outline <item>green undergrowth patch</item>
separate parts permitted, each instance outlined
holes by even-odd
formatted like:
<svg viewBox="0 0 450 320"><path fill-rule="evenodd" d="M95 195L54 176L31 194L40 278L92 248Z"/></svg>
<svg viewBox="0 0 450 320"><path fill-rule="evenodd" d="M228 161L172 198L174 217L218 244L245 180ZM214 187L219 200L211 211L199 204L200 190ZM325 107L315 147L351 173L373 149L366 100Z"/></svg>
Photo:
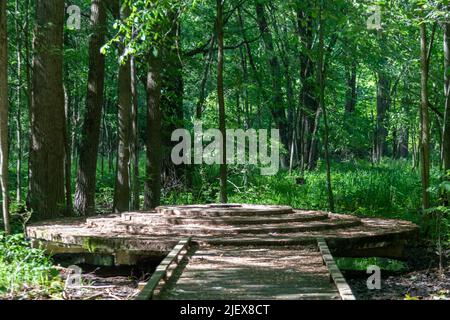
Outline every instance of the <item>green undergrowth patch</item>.
<svg viewBox="0 0 450 320"><path fill-rule="evenodd" d="M36 298L47 298L56 297L63 289L63 284L59 276L59 272L54 267L51 258L45 254L43 250L32 248L22 234L7 236L0 232L0 299L7 299Z"/></svg>
<svg viewBox="0 0 450 320"><path fill-rule="evenodd" d="M373 266L377 266L380 270L384 271L395 272L404 272L408 270L406 263L397 260L382 258L378 258L375 257L371 258L336 258L336 263L339 268L343 271L367 271L369 267Z"/></svg>

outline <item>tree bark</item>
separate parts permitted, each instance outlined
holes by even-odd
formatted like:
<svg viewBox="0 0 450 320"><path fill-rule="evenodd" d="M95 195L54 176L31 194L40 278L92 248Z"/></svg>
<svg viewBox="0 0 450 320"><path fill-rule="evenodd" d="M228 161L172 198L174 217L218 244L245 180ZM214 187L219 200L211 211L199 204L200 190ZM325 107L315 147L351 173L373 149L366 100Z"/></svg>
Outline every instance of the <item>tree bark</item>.
<svg viewBox="0 0 450 320"><path fill-rule="evenodd" d="M114 204L113 211L117 213L129 211L130 206L130 197L131 193L129 181L130 175L129 168L130 158L131 124L132 97L131 92L131 67L130 58L126 57L119 67L118 86L118 139L117 162L117 167L115 187ZM121 10L121 16L124 20L128 16L129 12L129 8L124 6ZM120 54L125 55L125 49L123 45L120 45Z"/></svg>
<svg viewBox="0 0 450 320"><path fill-rule="evenodd" d="M0 182L2 201L3 224L6 234L10 234L11 233L9 218L9 201L8 178L8 152L9 148L8 143L8 114L9 110L8 95L8 67L7 28L7 24L6 1L1 1L0 4Z"/></svg>
<svg viewBox="0 0 450 320"><path fill-rule="evenodd" d="M226 118L225 107L223 74L224 72L224 41L223 18L223 0L217 0L217 25L218 55L217 78L217 88L219 111L219 129L222 133L223 141L220 170L220 203L228 203L227 184L227 174L226 152L227 148L226 137Z"/></svg>
<svg viewBox="0 0 450 320"><path fill-rule="evenodd" d="M205 94L206 85L208 80L208 76L210 72L211 68L212 61L213 59L214 47L216 40L215 32L214 32L211 37L211 43L210 48L208 53L205 57L205 62L203 74L200 86L200 92L199 99L196 106L196 118L197 120L201 120L204 106Z"/></svg>
<svg viewBox="0 0 450 320"><path fill-rule="evenodd" d="M137 70L134 56L131 59L131 80L132 88L131 86L132 96L132 111L131 115L132 127L132 133L131 160L132 158L131 164L132 170L129 171L133 173L132 174L131 183L133 196L132 199L132 210L140 210L140 191L139 168L139 135L138 116L139 106L137 86Z"/></svg>
<svg viewBox="0 0 450 320"><path fill-rule="evenodd" d="M16 166L16 200L19 205L22 201L22 179L21 175L22 167L22 124L21 120L22 116L22 73L22 31L19 27L19 21L17 18L15 22L15 26L17 49L16 53L17 61L17 76L16 99L16 151L17 155ZM20 9L18 0L15 0L15 9L18 13Z"/></svg>
<svg viewBox="0 0 450 320"><path fill-rule="evenodd" d="M324 129L324 153L326 164L327 188L328 201L329 205L329 209L332 213L335 209L334 204L334 198L332 189L331 172L331 167L329 151L329 130L328 125L327 112L325 104L325 75L324 52L324 27L325 21L322 16L322 8L320 9L319 42L318 74L319 96L319 109L321 109L323 113L325 131Z"/></svg>
<svg viewBox="0 0 450 320"><path fill-rule="evenodd" d="M428 48L426 27L426 23L422 22L420 26L421 50L421 95L420 118L421 123L420 146L421 155L420 159L421 165L422 189L422 204L424 211L430 207L430 196L428 191L430 184L430 134L429 111L428 81L429 77L429 63Z"/></svg>
<svg viewBox="0 0 450 320"><path fill-rule="evenodd" d="M388 135L387 120L387 115L390 105L390 91L391 83L386 71L387 65L385 57L383 56L379 72L378 71L377 94L377 116L376 118L375 161L380 162L382 158L388 155L388 147L386 139ZM386 37L383 33L383 31L379 31L379 42L383 54L386 46Z"/></svg>
<svg viewBox="0 0 450 320"><path fill-rule="evenodd" d="M389 94L390 88L390 82L384 72L380 72L378 75L377 92L377 114L376 123L377 127L376 134L376 160L377 162L381 161L384 156L387 156L388 152L388 148L386 139L388 135L387 122L387 112L389 108L390 100Z"/></svg>
<svg viewBox="0 0 450 320"><path fill-rule="evenodd" d="M161 57L149 52L148 62L147 85L147 137L146 148L147 162L146 166L147 174L147 179L145 185L144 210L150 210L160 206L161 196L161 178L162 156L162 141L161 130L162 126L161 121L162 118L160 105L161 99Z"/></svg>
<svg viewBox="0 0 450 320"><path fill-rule="evenodd" d="M105 41L107 17L105 3L101 0L92 0L91 5L91 25L92 31L89 43L89 64L88 85L86 99L86 108L80 141L78 170L74 205L75 209L79 214L85 216L95 214L95 205L96 175L101 121L103 104L105 73L105 57L100 50Z"/></svg>
<svg viewBox="0 0 450 320"><path fill-rule="evenodd" d="M172 132L184 126L183 97L184 92L183 67L180 59L181 55L179 43L179 35L181 30L175 12L169 13L170 21L174 21L173 26L168 32L167 40L166 40L162 51L164 66L162 73L162 91L166 93L161 97L162 123L163 127L162 134L162 139L164 146L163 150L164 154L162 171L163 177L163 181L169 185L174 186L181 184L183 178L184 170L183 166L175 166L171 159L171 151L177 143L171 141Z"/></svg>
<svg viewBox="0 0 450 320"><path fill-rule="evenodd" d="M444 37L444 41L445 75L444 82L445 80L445 103L444 122L443 143L442 141L443 149L443 164L444 172L448 172L450 169L450 22L445 23Z"/></svg>
<svg viewBox="0 0 450 320"><path fill-rule="evenodd" d="M350 69L347 74L347 83L346 104L346 109L345 107L346 114L350 114L354 112L356 108L357 98L356 83L357 85L357 64L356 62L352 62Z"/></svg>
<svg viewBox="0 0 450 320"><path fill-rule="evenodd" d="M63 37L64 15L64 1L60 0L54 1L36 0L35 4L36 20L33 67L33 89L32 106L30 112L31 125L29 195L28 201L30 210L34 212L34 219L42 219L56 217L65 213L64 174L64 163L65 151L63 131L65 127L64 110L63 72Z"/></svg>
<svg viewBox="0 0 450 320"><path fill-rule="evenodd" d="M444 77L445 87L444 85L445 93L445 105L443 126L442 143L442 157L443 167L445 179L450 180L450 22L446 21L444 28L444 70L445 74ZM444 200L444 205L448 206L450 202L450 192L448 192L443 196Z"/></svg>

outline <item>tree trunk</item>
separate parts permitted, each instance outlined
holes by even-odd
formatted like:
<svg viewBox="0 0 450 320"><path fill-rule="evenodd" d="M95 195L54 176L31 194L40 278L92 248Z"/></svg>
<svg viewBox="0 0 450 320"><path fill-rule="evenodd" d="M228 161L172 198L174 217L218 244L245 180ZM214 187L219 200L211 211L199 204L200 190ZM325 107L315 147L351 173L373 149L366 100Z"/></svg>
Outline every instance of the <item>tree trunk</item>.
<svg viewBox="0 0 450 320"><path fill-rule="evenodd" d="M274 48L272 36L270 32L265 12L264 5L261 3L256 3L257 22L262 36L264 46L269 58L269 63L271 74L273 96L271 100L271 112L275 122L279 130L282 144L289 151L289 133L286 116L284 109L284 102L281 83L281 69L279 61ZM283 154L281 161L284 168L288 168L289 161L285 154Z"/></svg>
<svg viewBox="0 0 450 320"><path fill-rule="evenodd" d="M357 64L356 62L352 62L352 64L349 71L348 70L347 79L347 83L346 104L346 109L345 107L346 114L350 114L354 112L356 108L357 98L356 83L357 85Z"/></svg>
<svg viewBox="0 0 450 320"><path fill-rule="evenodd" d="M218 49L217 83L217 88L219 111L219 130L222 132L223 142L221 153L220 176L220 203L228 203L227 186L227 175L226 150L227 146L226 139L226 117L225 110L224 87L224 48L223 12L223 0L217 0L217 27Z"/></svg>
<svg viewBox="0 0 450 320"><path fill-rule="evenodd" d="M71 150L71 146L69 142L69 137L68 133L70 129L69 113L70 109L68 92L67 91L65 85L63 85L64 95L64 111L63 115L64 119L63 136L63 140L65 151L64 163L65 179L65 189L66 213L69 217L73 212L72 189L72 171Z"/></svg>
<svg viewBox="0 0 450 320"><path fill-rule="evenodd" d="M144 210L150 210L160 206L161 196L161 189L162 145L161 127L162 129L161 118L162 118L160 106L161 96L161 57L150 53L148 59L147 90L147 140L146 144L147 162L146 168L147 172L147 178L145 186Z"/></svg>
<svg viewBox="0 0 450 320"><path fill-rule="evenodd" d="M443 167L446 173L450 168L450 22L445 23L444 42L444 46L445 68L445 106L444 121L443 146Z"/></svg>
<svg viewBox="0 0 450 320"><path fill-rule="evenodd" d="M8 171L8 114L9 110L8 99L8 72L7 65L8 67L7 32L7 24L6 1L1 1L0 4L0 182L2 201L3 224L6 234L10 234L9 209Z"/></svg>
<svg viewBox="0 0 450 320"><path fill-rule="evenodd" d="M421 44L421 96L420 117L421 123L420 146L421 157L420 158L421 166L422 188L422 203L424 211L430 207L430 196L428 191L430 184L430 135L429 112L428 82L429 76L429 64L428 49L426 27L426 23L422 22L420 26Z"/></svg>
<svg viewBox="0 0 450 320"><path fill-rule="evenodd" d="M132 107L131 119L132 123L132 136L131 157L132 161L131 164L132 170L129 171L133 173L132 174L131 183L133 196L132 199L132 210L140 210L140 192L139 169L139 138L138 113L139 105L137 87L137 72L135 63L135 59L133 56L131 59L131 75Z"/></svg>
<svg viewBox="0 0 450 320"><path fill-rule="evenodd" d="M444 41L445 77L445 107L444 116L443 131L442 148L443 168L445 174L449 174L450 168L450 22L445 23L444 37ZM445 205L449 206L450 198L448 191L445 201ZM448 175L446 179L450 179Z"/></svg>
<svg viewBox="0 0 450 320"><path fill-rule="evenodd" d="M382 56L378 74L377 91L377 116L376 118L375 161L380 162L382 158L388 155L388 146L386 141L388 134L387 122L388 118L387 115L390 105L390 90L391 84L386 69L388 68L386 58ZM386 47L386 36L383 31L379 31L379 43L383 55Z"/></svg>
<svg viewBox="0 0 450 320"><path fill-rule="evenodd" d="M105 5L102 0L92 0L91 5L91 25L92 31L89 43L89 64L88 85L86 99L86 109L82 128L79 151L79 161L74 205L77 212L81 215L85 216L95 214L96 173L100 133L100 128L102 116L105 74L105 57L100 51L105 39L107 18Z"/></svg>
<svg viewBox="0 0 450 320"><path fill-rule="evenodd" d="M384 156L387 156L388 150L387 142L386 140L388 135L387 122L387 112L389 108L389 103L390 99L389 95L390 87L390 82L384 72L380 71L378 75L377 92L377 114L376 147L376 153L375 157L377 162L381 161Z"/></svg>
<svg viewBox="0 0 450 320"><path fill-rule="evenodd" d="M298 141L299 156L302 170L307 166L310 170L315 168L317 163L317 143L315 137L317 117L320 113L316 95L314 75L314 62L309 54L312 50L313 44L312 19L309 14L297 8L296 12L297 18L297 31L301 47L299 59L300 61L300 78L302 86L300 91L299 100L299 109L298 126L300 134Z"/></svg>
<svg viewBox="0 0 450 320"><path fill-rule="evenodd" d="M183 72L183 67L180 58L181 54L179 44L180 25L177 20L168 33L166 44L162 51L163 59L165 66L162 72L162 91L166 93L161 97L162 123L163 128L162 133L162 139L164 146L163 152L164 152L162 173L164 182L172 187L181 184L184 172L184 166L174 166L171 157L171 152L177 143L171 141L171 134L177 129L184 127L183 96L184 91ZM170 21L176 21L176 15L174 11L170 15Z"/></svg>
<svg viewBox="0 0 450 320"><path fill-rule="evenodd" d="M320 12L319 39L318 75L319 95L319 107L323 112L324 124L325 128L324 133L324 149L326 165L327 185L327 191L329 207L329 211L333 212L335 208L334 205L334 200L332 188L331 173L331 168L329 150L329 132L328 125L327 112L325 104L325 75L324 52L324 25L325 21L322 17L322 7Z"/></svg>
<svg viewBox="0 0 450 320"><path fill-rule="evenodd" d="M119 67L118 86L118 139L117 162L117 167L115 187L114 206L113 211L117 213L128 211L130 207L130 195L131 193L129 181L130 174L129 169L130 155L131 121L132 100L131 89L131 65L129 57L126 57ZM129 8L123 7L121 14L122 18L126 18L129 13ZM125 54L125 49L123 45L120 45L120 55Z"/></svg>
<svg viewBox="0 0 450 320"><path fill-rule="evenodd" d="M63 72L63 37L64 15L64 0L57 1L35 0L36 23L34 45L33 74L33 89L32 106L30 112L31 128L29 193L28 197L29 209L33 211L38 219L50 218L62 215L65 211L64 205L65 201L64 186L65 177L64 172L64 163L65 151L63 131L65 127L64 110Z"/></svg>
<svg viewBox="0 0 450 320"><path fill-rule="evenodd" d="M211 68L212 61L213 59L214 47L216 40L216 36L214 32L211 36L211 42L209 51L207 56L205 56L205 62L203 74L200 86L200 92L199 99L196 106L196 118L197 120L201 120L204 106L205 94L206 85L208 80L208 76L210 72Z"/></svg>
<svg viewBox="0 0 450 320"><path fill-rule="evenodd" d="M15 22L15 27L17 47L16 55L17 59L17 76L16 99L16 150L17 155L16 168L16 200L19 205L22 201L22 180L21 176L22 166L22 125L21 121L22 113L22 70L22 32L19 27L19 22L17 18ZM15 0L15 9L18 13L20 9L18 0Z"/></svg>

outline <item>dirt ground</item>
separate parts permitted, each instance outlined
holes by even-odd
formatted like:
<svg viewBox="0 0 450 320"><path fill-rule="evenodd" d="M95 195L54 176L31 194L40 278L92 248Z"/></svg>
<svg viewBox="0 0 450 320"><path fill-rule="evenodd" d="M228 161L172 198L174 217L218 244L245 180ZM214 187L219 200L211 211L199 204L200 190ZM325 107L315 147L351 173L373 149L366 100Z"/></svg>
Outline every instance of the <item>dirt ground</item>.
<svg viewBox="0 0 450 320"><path fill-rule="evenodd" d="M366 283L368 275L362 272L343 272L356 298L360 300L402 300L406 299L415 300L450 300L450 265L448 255L444 256L442 273L439 267L439 259L434 249L425 243L417 244L408 248L408 255L410 258L406 261L409 270L401 273L385 272L381 273L381 290L369 290Z"/></svg>
<svg viewBox="0 0 450 320"><path fill-rule="evenodd" d="M81 286L71 287L65 289L62 296L66 300L129 300L134 298L139 292L139 282L149 277L145 274L138 275L132 270L121 270L119 273L116 269L114 271L103 268L91 269L85 270L83 267L84 272L81 276ZM65 282L70 271L69 269L62 268L60 272L62 278Z"/></svg>

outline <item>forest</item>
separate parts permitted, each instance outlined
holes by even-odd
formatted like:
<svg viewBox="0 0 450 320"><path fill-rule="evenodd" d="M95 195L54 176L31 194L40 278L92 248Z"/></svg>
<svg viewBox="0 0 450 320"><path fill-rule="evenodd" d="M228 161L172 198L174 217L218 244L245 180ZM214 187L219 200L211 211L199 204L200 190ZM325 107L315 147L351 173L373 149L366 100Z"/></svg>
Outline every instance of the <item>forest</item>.
<svg viewBox="0 0 450 320"><path fill-rule="evenodd" d="M31 245L26 233L27 226L48 221L77 219L133 212L150 212L161 206L221 203L289 206L296 209L330 212L360 218L400 219L419 225L420 231L412 263L372 258L338 264L340 268L350 263L353 268L379 263L389 267L401 265L403 272L393 273L397 283L411 278L409 271L421 282L394 287L398 295L367 294L368 298L428 299L450 297L450 270L447 264L450 250L450 0L99 0L0 0L0 185L1 189L0 276L0 299L66 298L60 268L47 251ZM192 161L194 155L184 149L183 162L173 163L174 152L181 141L173 136L180 128L193 135L199 123L204 129L216 129L224 138L228 129L256 132L263 130L278 134L278 141L270 140L267 152L279 150L279 169L273 175L263 175L254 148L244 146L244 160L253 156L255 161L223 161L231 148L228 141L216 148L219 160L214 163ZM429 268L436 272L431 280L420 271ZM435 289L426 292L427 281L431 281ZM350 280L353 291L361 283Z"/></svg>

